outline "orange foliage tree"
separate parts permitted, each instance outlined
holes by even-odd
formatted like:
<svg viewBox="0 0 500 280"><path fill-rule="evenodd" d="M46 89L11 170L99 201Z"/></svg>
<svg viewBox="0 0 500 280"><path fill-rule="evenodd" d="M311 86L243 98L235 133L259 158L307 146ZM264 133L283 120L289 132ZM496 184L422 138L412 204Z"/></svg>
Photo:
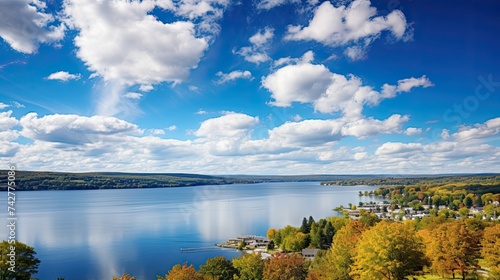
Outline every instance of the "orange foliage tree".
<svg viewBox="0 0 500 280"><path fill-rule="evenodd" d="M179 264L174 265L171 270L169 270L168 274L164 277L157 275L157 280L204 280L203 276L199 274L196 270L192 264L188 266L185 262L182 266Z"/></svg>
<svg viewBox="0 0 500 280"><path fill-rule="evenodd" d="M302 280L306 279L308 271L308 261L301 255L296 253L290 254L286 254L278 253L266 261L263 274L263 280Z"/></svg>

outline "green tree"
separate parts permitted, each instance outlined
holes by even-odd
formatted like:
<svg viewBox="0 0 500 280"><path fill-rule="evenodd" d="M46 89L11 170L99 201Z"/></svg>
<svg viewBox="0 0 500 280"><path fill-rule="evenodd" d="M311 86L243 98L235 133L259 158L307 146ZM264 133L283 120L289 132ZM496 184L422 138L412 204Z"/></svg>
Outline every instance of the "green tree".
<svg viewBox="0 0 500 280"><path fill-rule="evenodd" d="M331 223L335 230L335 232L339 231L342 228L348 224L351 220L349 217L337 217L333 216L335 217L329 217L328 220Z"/></svg>
<svg viewBox="0 0 500 280"><path fill-rule="evenodd" d="M266 261L263 274L263 280L305 280L307 276L308 272L308 263L302 255L296 253L292 254L282 254L278 253Z"/></svg>
<svg viewBox="0 0 500 280"><path fill-rule="evenodd" d="M368 226L373 226L380 221L380 217L379 219L374 213L370 213L365 210L361 210L360 213L360 221Z"/></svg>
<svg viewBox="0 0 500 280"><path fill-rule="evenodd" d="M281 249L290 251L289 250L291 249L289 249L291 245L287 245L287 243L290 243L296 239L295 237L296 235L299 231L298 229L290 225L287 225L287 226L283 228L278 230L275 236L274 240L276 245L280 247Z"/></svg>
<svg viewBox="0 0 500 280"><path fill-rule="evenodd" d="M266 237L271 240L276 246L280 246L282 240L280 232L274 228L270 228L267 232Z"/></svg>
<svg viewBox="0 0 500 280"><path fill-rule="evenodd" d="M476 204L477 206L482 207L483 206L483 202L482 201L481 196L478 195L477 197Z"/></svg>
<svg viewBox="0 0 500 280"><path fill-rule="evenodd" d="M200 266L199 272L207 279L214 280L232 280L234 275L239 272L233 267L232 263L223 256L219 256L217 257L207 259L206 263Z"/></svg>
<svg viewBox="0 0 500 280"><path fill-rule="evenodd" d="M326 244L324 244L323 248L328 248L331 246L333 239L334 234L335 236L335 230L333 226L330 222L328 222L325 228L325 236Z"/></svg>
<svg viewBox="0 0 500 280"><path fill-rule="evenodd" d="M238 250L244 250L246 246L245 240L244 242L242 239L238 245Z"/></svg>
<svg viewBox="0 0 500 280"><path fill-rule="evenodd" d="M461 208L459 210L459 215L464 218L465 218L469 215L470 209L465 207Z"/></svg>
<svg viewBox="0 0 500 280"><path fill-rule="evenodd" d="M262 259L260 254L253 253L251 254L246 254L238 258L232 260L233 265L239 272L239 276L236 276L235 279L246 280L259 280L263 278L264 265L264 261Z"/></svg>
<svg viewBox="0 0 500 280"><path fill-rule="evenodd" d="M192 264L188 266L185 262L182 266L179 264L174 265L171 270L169 270L168 274L164 277L157 275L157 280L203 280L203 276L199 274L196 270Z"/></svg>
<svg viewBox="0 0 500 280"><path fill-rule="evenodd" d="M291 252L296 252L300 251L305 248L309 245L309 236L301 232L296 232L298 233L288 235L282 242L282 244L281 248L286 251Z"/></svg>
<svg viewBox="0 0 500 280"><path fill-rule="evenodd" d="M31 279L31 275L38 273L38 267L40 263L39 259L35 257L36 253L33 247L27 245L18 241L11 244L7 241L2 241L0 244L0 251L1 255L0 260L0 279L5 280L27 280ZM15 261L11 261L11 252L15 252ZM9 269L14 265L15 272Z"/></svg>
<svg viewBox="0 0 500 280"><path fill-rule="evenodd" d="M482 245L482 256L487 264L488 265L490 277L493 279L500 279L500 224L496 224L496 225L485 228L483 238L481 243Z"/></svg>
<svg viewBox="0 0 500 280"><path fill-rule="evenodd" d="M315 222L314 218L311 216L310 216L308 220L308 227L310 231L312 227L312 226Z"/></svg>
<svg viewBox="0 0 500 280"><path fill-rule="evenodd" d="M266 247L268 251L269 250L274 250L275 246L274 241L272 240L270 240Z"/></svg>
<svg viewBox="0 0 500 280"><path fill-rule="evenodd" d="M309 247L314 248L320 248L321 246L321 232L319 229L318 225L315 223L313 223L311 230L309 234L310 239L310 243Z"/></svg>
<svg viewBox="0 0 500 280"><path fill-rule="evenodd" d="M300 231L306 234L310 232L310 228L308 224L308 222L305 216L302 221L302 224L300 228Z"/></svg>
<svg viewBox="0 0 500 280"><path fill-rule="evenodd" d="M470 208L473 206L473 201L471 197L469 196L465 197L465 198L463 202L465 206L465 207Z"/></svg>
<svg viewBox="0 0 500 280"><path fill-rule="evenodd" d="M357 245L356 255L354 259L353 267L350 275L355 279L377 280L382 279L395 279L400 280L405 279L405 277L423 269L427 262L423 250L424 248L421 240L417 235L412 225L400 223L383 221L363 233Z"/></svg>

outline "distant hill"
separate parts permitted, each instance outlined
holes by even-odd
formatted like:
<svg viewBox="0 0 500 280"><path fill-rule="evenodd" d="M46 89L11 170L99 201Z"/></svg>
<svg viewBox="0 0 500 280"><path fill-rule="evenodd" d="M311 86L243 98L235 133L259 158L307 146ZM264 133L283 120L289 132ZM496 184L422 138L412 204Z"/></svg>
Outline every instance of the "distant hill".
<svg viewBox="0 0 500 280"><path fill-rule="evenodd" d="M405 177L401 175L396 176L392 175L293 175L285 176L263 175L221 175L215 176L195 174L175 173L136 173L102 172L77 173L57 172L23 171L16 171L16 190L72 190L105 189L144 188L155 188L178 187L206 185L234 184L239 183L246 184L268 182L287 182L316 181L326 185L390 185L406 183L413 183L425 180L435 179L445 181L453 177L452 181L460 178L464 180L476 176L495 176L495 174L465 175L410 175ZM0 191L5 191L7 187L7 170L0 170Z"/></svg>

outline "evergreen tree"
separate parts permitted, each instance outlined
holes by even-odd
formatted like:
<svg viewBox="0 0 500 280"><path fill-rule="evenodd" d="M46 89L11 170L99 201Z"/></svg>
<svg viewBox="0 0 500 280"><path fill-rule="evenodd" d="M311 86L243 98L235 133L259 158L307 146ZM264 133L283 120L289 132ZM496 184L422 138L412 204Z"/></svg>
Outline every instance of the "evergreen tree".
<svg viewBox="0 0 500 280"><path fill-rule="evenodd" d="M308 234L310 232L310 228L308 224L308 221L305 216L302 221L302 226L301 224L300 231L303 233Z"/></svg>
<svg viewBox="0 0 500 280"><path fill-rule="evenodd" d="M312 228L312 226L315 222L312 216L310 216L308 220L308 227L310 231Z"/></svg>
<svg viewBox="0 0 500 280"><path fill-rule="evenodd" d="M323 244L324 249L325 248L329 248L331 246L335 232L333 225L329 222L328 222L325 228L325 234L326 244Z"/></svg>

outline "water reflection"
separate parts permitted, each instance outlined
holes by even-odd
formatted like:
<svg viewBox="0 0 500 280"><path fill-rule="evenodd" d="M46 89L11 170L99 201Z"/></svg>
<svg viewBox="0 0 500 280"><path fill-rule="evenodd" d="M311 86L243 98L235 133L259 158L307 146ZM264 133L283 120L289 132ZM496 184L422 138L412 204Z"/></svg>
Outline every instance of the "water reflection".
<svg viewBox="0 0 500 280"><path fill-rule="evenodd" d="M214 186L187 188L132 190L67 191L24 192L19 195L18 210L19 216L18 239L35 247L42 262L37 277L41 279L54 279L61 276L70 279L107 279L128 272L140 279L155 279L156 274L164 275L173 264L186 261L199 265L209 257L220 255L234 257L240 253L230 250L223 250L190 254L180 252L180 247L205 247L241 234L253 234L264 235L269 227L281 227L290 224L298 226L304 216L323 217L335 214L331 209L337 205L359 202L358 191L375 189L371 187L323 187L315 183L275 183L269 184ZM1 236L7 236L6 230L2 228Z"/></svg>

